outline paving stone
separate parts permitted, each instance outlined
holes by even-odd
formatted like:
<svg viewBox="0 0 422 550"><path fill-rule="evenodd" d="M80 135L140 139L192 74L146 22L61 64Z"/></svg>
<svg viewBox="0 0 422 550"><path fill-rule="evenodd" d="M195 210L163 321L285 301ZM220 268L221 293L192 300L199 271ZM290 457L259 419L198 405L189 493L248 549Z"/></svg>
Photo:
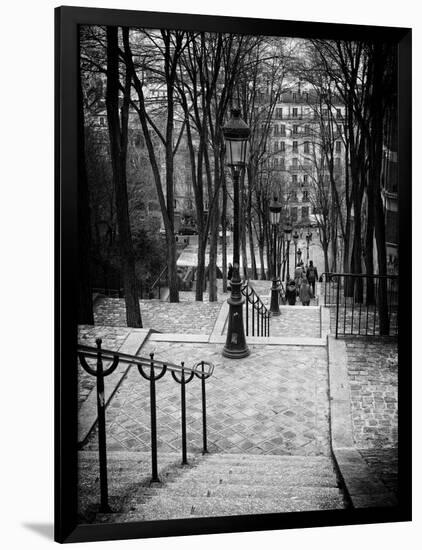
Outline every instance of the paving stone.
<svg viewBox="0 0 422 550"><path fill-rule="evenodd" d="M352 342L345 338L349 378L353 377L351 384L351 410L354 440L357 447L362 448L396 447L398 442L397 425L398 400L397 395L398 387L398 351L397 342L382 338L355 338Z"/></svg>
<svg viewBox="0 0 422 550"><path fill-rule="evenodd" d="M221 345L214 344L147 342L142 349L143 355L155 349L155 359L172 359L176 363L184 359L188 365L200 359L213 361L215 367L214 374L207 382L207 419L209 444L214 444L221 453L240 452L247 446L253 452L269 454L330 454L329 437L326 356L324 348L314 347L308 357L303 356L302 350L291 350L289 346L253 346L251 355L239 362L224 358L221 353ZM107 421L111 438L124 426L128 436L119 435L122 448L128 448L127 439L131 440L130 445L144 446L150 444L149 423L149 385L132 367L115 395L120 406L107 409ZM180 388L167 373L156 385L158 435L162 441L174 447L174 434L180 432ZM202 436L202 418L200 381L195 378L186 387L188 430L188 450L195 452L201 450ZM88 449L97 449L97 436L95 431L88 441ZM169 406L174 406L174 418L171 422L168 417ZM274 413L274 406L290 414ZM305 402L301 397L302 390L306 398Z"/></svg>

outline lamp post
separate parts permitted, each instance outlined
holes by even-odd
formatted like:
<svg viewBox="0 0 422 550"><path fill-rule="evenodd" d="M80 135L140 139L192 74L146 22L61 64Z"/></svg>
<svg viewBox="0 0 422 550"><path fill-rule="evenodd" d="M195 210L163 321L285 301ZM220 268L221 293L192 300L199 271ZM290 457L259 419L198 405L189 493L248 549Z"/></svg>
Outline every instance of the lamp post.
<svg viewBox="0 0 422 550"><path fill-rule="evenodd" d="M223 356L234 359L248 356L250 352L246 342L243 321L243 307L244 299L241 292L241 282L239 264L239 187L240 175L245 166L249 145L248 140L251 130L241 118L239 109L232 109L231 118L222 129L226 146L227 165L231 168L233 183L233 215L234 219L233 238L233 272L231 282L231 294L227 301L229 305L229 317L226 343L223 349Z"/></svg>
<svg viewBox="0 0 422 550"><path fill-rule="evenodd" d="M279 304L279 289L277 275L277 231L280 220L282 205L278 201L275 196L269 207L270 213L270 220L273 230L273 276L271 292L271 299L270 310L272 315L275 316L280 315Z"/></svg>
<svg viewBox="0 0 422 550"><path fill-rule="evenodd" d="M297 230L296 228L293 234L293 238L295 250L295 257L294 255L295 261L295 267L296 267L298 262L297 259L297 248L299 237L299 235Z"/></svg>
<svg viewBox="0 0 422 550"><path fill-rule="evenodd" d="M307 266L308 268L309 260L309 246L310 242L312 239L312 234L310 230L309 229L307 235L306 233L307 249Z"/></svg>
<svg viewBox="0 0 422 550"><path fill-rule="evenodd" d="M287 281L291 280L290 279L289 263L290 247L290 243L292 231L292 227L290 221L287 221L285 226L284 229L285 240L287 244Z"/></svg>

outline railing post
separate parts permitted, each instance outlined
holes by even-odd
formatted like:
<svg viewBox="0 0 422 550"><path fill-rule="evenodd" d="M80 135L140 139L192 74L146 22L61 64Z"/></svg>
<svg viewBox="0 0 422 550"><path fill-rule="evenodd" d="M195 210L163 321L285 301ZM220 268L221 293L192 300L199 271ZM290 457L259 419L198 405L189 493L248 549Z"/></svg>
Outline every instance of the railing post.
<svg viewBox="0 0 422 550"><path fill-rule="evenodd" d="M337 288L336 307L336 340L338 337L338 330L339 312L339 300L340 280L340 276L337 276Z"/></svg>
<svg viewBox="0 0 422 550"><path fill-rule="evenodd" d="M203 434L203 454L208 454L207 443L207 431L206 408L206 394L204 368L204 362L203 360L201 365L202 371L201 383L202 397L202 412Z"/></svg>
<svg viewBox="0 0 422 550"><path fill-rule="evenodd" d="M182 369L180 386L181 384L181 412L182 434L182 464L188 464L187 457L187 450L186 427L186 403L185 380L185 376L183 366L184 368L184 362L181 362Z"/></svg>
<svg viewBox="0 0 422 550"><path fill-rule="evenodd" d="M249 334L249 301L248 288L247 286L245 287L246 293L246 298L245 302L246 312L246 336L250 335Z"/></svg>
<svg viewBox="0 0 422 550"><path fill-rule="evenodd" d="M158 476L157 457L157 436L156 413L156 393L155 380L154 363L153 359L154 357L154 353L150 353L151 364L150 373L150 407L151 429L151 448L152 470L152 477L151 482L161 482Z"/></svg>
<svg viewBox="0 0 422 550"><path fill-rule="evenodd" d="M100 490L101 494L100 501L100 513L106 513L111 512L108 502L108 491L107 468L106 439L105 410L104 376L103 371L103 366L101 354L101 348L102 340L98 338L96 339L97 351L97 403L98 425L99 458L100 474Z"/></svg>

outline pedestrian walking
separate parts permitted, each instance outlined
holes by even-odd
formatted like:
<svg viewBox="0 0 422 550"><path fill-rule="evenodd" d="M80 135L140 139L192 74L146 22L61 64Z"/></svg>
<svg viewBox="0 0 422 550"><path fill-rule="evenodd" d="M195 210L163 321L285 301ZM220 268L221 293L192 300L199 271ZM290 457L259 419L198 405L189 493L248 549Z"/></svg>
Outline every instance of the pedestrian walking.
<svg viewBox="0 0 422 550"><path fill-rule="evenodd" d="M294 277L296 287L297 295L299 294L300 284L302 278L304 274L304 271L303 262L299 262L295 268Z"/></svg>
<svg viewBox="0 0 422 550"><path fill-rule="evenodd" d="M300 288L299 293L299 297L301 301L303 306L309 306L311 300L313 296L312 290L310 285L305 275L301 280Z"/></svg>
<svg viewBox="0 0 422 550"><path fill-rule="evenodd" d="M290 280L286 288L286 298L289 305L295 305L296 301L297 294L296 289L296 285L294 280Z"/></svg>
<svg viewBox="0 0 422 550"><path fill-rule="evenodd" d="M313 263L312 259L309 264L309 266L306 272L306 277L310 285L311 285L313 294L315 295L315 283L318 278L318 274L317 269L313 264Z"/></svg>

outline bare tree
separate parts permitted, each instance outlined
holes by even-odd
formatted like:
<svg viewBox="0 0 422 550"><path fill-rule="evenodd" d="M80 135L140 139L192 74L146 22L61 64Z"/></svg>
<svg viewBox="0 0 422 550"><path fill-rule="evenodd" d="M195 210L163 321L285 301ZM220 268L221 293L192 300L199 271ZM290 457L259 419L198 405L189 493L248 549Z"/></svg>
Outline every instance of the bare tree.
<svg viewBox="0 0 422 550"><path fill-rule="evenodd" d="M162 30L157 32L142 30L134 33L132 46L129 33L125 34L123 38L124 50L124 57L134 87L137 94L137 102L131 102L138 114L145 139L155 183L166 234L169 289L169 298L171 302L179 302L176 248L174 217L174 158L177 152L184 129L183 125L178 130L178 136L175 140L175 82L181 54L186 46L186 33L182 31L172 31ZM161 129L163 116L163 110L158 110L158 118L153 103L151 108L155 112L149 112L145 90L149 84L145 76L154 73L156 77L156 85L160 84L164 88L165 116L164 129ZM153 137L154 133L165 150L165 184L162 178L156 144ZM133 51L134 47L138 62L135 66Z"/></svg>
<svg viewBox="0 0 422 550"><path fill-rule="evenodd" d="M125 296L127 325L131 327L142 327L142 322L139 304L132 239L129 216L126 174L126 168L128 137L128 118L130 99L130 75L127 70L125 74L122 108L119 115L119 90L120 86L119 73L119 60L118 27L107 27L107 89L106 100L110 145L110 151L116 202L116 210L122 268L123 284ZM128 29L123 27L122 31L124 36L128 34Z"/></svg>

